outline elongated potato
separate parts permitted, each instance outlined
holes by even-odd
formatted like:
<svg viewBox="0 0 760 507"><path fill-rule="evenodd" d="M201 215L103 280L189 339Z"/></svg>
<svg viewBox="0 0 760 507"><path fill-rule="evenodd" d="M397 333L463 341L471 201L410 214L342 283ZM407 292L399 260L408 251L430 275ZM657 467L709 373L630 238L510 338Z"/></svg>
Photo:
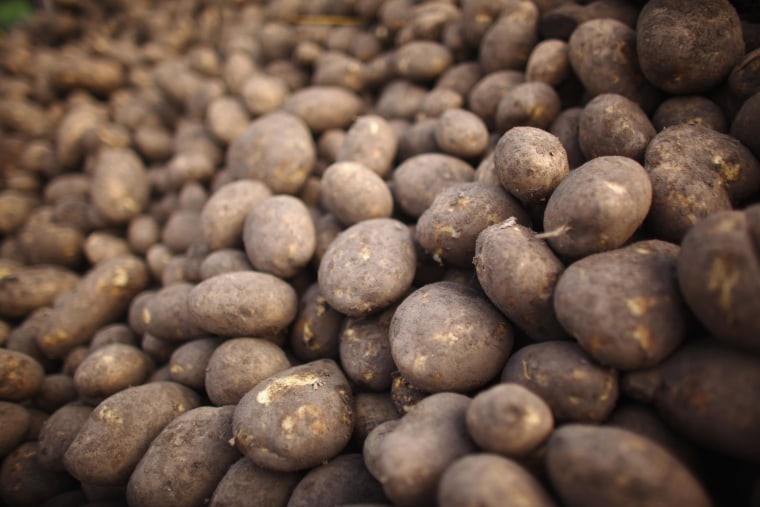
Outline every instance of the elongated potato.
<svg viewBox="0 0 760 507"><path fill-rule="evenodd" d="M131 149L110 149L100 153L93 176L91 194L93 202L98 212L110 222L119 224L126 223L138 215L146 208L150 195L150 189L147 174L141 160Z"/></svg>
<svg viewBox="0 0 760 507"><path fill-rule="evenodd" d="M61 266L45 265L38 265L7 269L3 269L0 275L0 316L7 318L18 318L25 317L38 308L51 305L57 296L73 288L79 280L79 275Z"/></svg>
<svg viewBox="0 0 760 507"><path fill-rule="evenodd" d="M1 348L0 353L0 399L10 401L21 401L30 398L37 393L42 386L45 374L42 365L32 357L21 352Z"/></svg>

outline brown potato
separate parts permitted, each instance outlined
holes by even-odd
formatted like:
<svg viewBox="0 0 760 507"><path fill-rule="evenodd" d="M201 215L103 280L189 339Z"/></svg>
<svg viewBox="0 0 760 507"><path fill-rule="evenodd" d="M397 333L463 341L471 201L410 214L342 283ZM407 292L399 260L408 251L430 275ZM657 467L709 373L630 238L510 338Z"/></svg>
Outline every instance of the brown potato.
<svg viewBox="0 0 760 507"><path fill-rule="evenodd" d="M587 21L595 19L610 18L617 20L630 27L635 27L638 10L636 6L620 0L596 0L588 3L564 2L549 0L547 6L541 11L544 11L539 26L540 33L546 38L553 37L563 39L569 38L577 27Z"/></svg>
<svg viewBox="0 0 760 507"><path fill-rule="evenodd" d="M520 70L524 69L533 48L538 41L537 29L539 17L539 11L534 2L519 0L518 1L504 2L497 19L484 34L479 46L479 62L485 73L501 70Z"/></svg>
<svg viewBox="0 0 760 507"><path fill-rule="evenodd" d="M439 78L436 82L435 88L449 89L457 93L462 97L467 97L470 91L480 79L482 76L482 71L476 62L468 61L464 61L450 66Z"/></svg>
<svg viewBox="0 0 760 507"><path fill-rule="evenodd" d="M185 385L194 389L199 392L203 392L205 388L206 368L210 358L214 351L223 341L217 338L199 338L190 341L179 346L173 351L169 360L169 380Z"/></svg>
<svg viewBox="0 0 760 507"><path fill-rule="evenodd" d="M100 152L94 171L92 182L91 197L97 211L110 222L118 224L126 223L139 214L147 207L150 190L146 172L140 158L130 149L109 149Z"/></svg>
<svg viewBox="0 0 760 507"><path fill-rule="evenodd" d="M63 471L51 470L43 467L38 461L39 447L38 442L27 442L20 445L3 460L0 470L0 498L10 506L25 506L40 505L59 494L74 488L76 483L69 474Z"/></svg>
<svg viewBox="0 0 760 507"><path fill-rule="evenodd" d="M463 107L464 99L462 95L453 90L436 86L429 92L426 95L420 106L419 118L437 118L447 111L453 109L459 108Z"/></svg>
<svg viewBox="0 0 760 507"><path fill-rule="evenodd" d="M566 41L554 38L548 38L535 45L526 63L525 73L527 81L542 81L552 86L556 86L567 80L572 74L569 58L569 46Z"/></svg>
<svg viewBox="0 0 760 507"><path fill-rule="evenodd" d="M397 149L398 141L392 126L382 117L377 115L364 115L356 119L343 137L332 161L348 161L359 162L383 178L390 173Z"/></svg>
<svg viewBox="0 0 760 507"><path fill-rule="evenodd" d="M59 295L72 289L79 281L79 276L70 270L60 266L48 265L37 265L35 266L20 266L16 268L2 269L2 275L0 275L0 316L7 318L23 318L39 308L52 305L55 300Z"/></svg>
<svg viewBox="0 0 760 507"><path fill-rule="evenodd" d="M242 85L240 93L249 113L255 117L267 114L276 111L284 102L287 98L290 92L287 82L283 79L275 76L271 76L263 73L255 73L249 76Z"/></svg>
<svg viewBox="0 0 760 507"><path fill-rule="evenodd" d="M214 276L226 273L238 271L251 271L253 269L247 256L243 250L228 248L224 248L210 253L204 258L199 267L199 275L201 280L205 280Z"/></svg>
<svg viewBox="0 0 760 507"><path fill-rule="evenodd" d="M339 335L339 349L341 364L347 377L360 387L374 391L386 391L391 387L392 375L397 369L391 354L389 338L389 331L390 323L396 308L392 307L376 315L363 318L347 318Z"/></svg>
<svg viewBox="0 0 760 507"><path fill-rule="evenodd" d="M355 92L359 92L363 90L366 84L365 75L365 65L357 59L347 55L343 52L329 51L320 52L314 59L314 65L312 77L312 84L319 86L339 86ZM304 47L300 44L300 48Z"/></svg>
<svg viewBox="0 0 760 507"><path fill-rule="evenodd" d="M0 399L8 401L22 401L35 395L40 389L44 381L45 374L43 368L38 361L24 353L6 349L0 347Z"/></svg>
<svg viewBox="0 0 760 507"><path fill-rule="evenodd" d="M70 225L58 224L54 221L54 210L49 207L38 207L28 218L25 224L18 232L17 236L21 252L27 264L50 264L59 265L70 268L77 268L82 264L83 256L82 248L84 241L84 235L80 230Z"/></svg>
<svg viewBox="0 0 760 507"><path fill-rule="evenodd" d="M142 384L154 370L154 364L150 357L135 346L116 343L98 348L89 354L79 365L74 374L74 383L81 399L88 404L96 405L104 399L130 386Z"/></svg>
<svg viewBox="0 0 760 507"><path fill-rule="evenodd" d="M209 503L209 507L233 507L241 505L247 505L251 507L286 507L292 491L300 480L300 474L295 472L281 472L264 469L256 465L248 458L244 457L240 459L229 468L216 487Z"/></svg>
<svg viewBox="0 0 760 507"><path fill-rule="evenodd" d="M228 95L214 98L210 101L206 110L206 123L211 133L217 140L226 145L233 141L250 123L248 112L242 101L236 97Z"/></svg>
<svg viewBox="0 0 760 507"><path fill-rule="evenodd" d="M242 242L242 234L245 218L254 207L272 194L268 187L260 181L245 179L226 184L215 191L203 207L201 214L201 225L204 239L211 250L240 246Z"/></svg>
<svg viewBox="0 0 760 507"><path fill-rule="evenodd" d="M392 380L390 392L392 401L398 413L403 415L411 411L418 402L430 395L430 393L414 386L405 378L399 373L392 374Z"/></svg>
<svg viewBox="0 0 760 507"><path fill-rule="evenodd" d="M65 470L63 458L66 450L84 425L93 409L91 406L75 403L69 403L55 410L45 422L40 430L38 442L38 462L44 467L51 470Z"/></svg>
<svg viewBox="0 0 760 507"><path fill-rule="evenodd" d="M545 129L549 127L561 110L561 99L555 90L547 84L539 81L532 81L515 85L506 91L498 102L495 118L495 123L498 131L503 133L516 126L530 126Z"/></svg>
<svg viewBox="0 0 760 507"><path fill-rule="evenodd" d="M419 111L422 102L427 92L426 88L421 87L405 80L398 79L387 83L382 89L375 105L376 114L387 119L413 119Z"/></svg>
<svg viewBox="0 0 760 507"><path fill-rule="evenodd" d="M400 416L390 396L386 393L368 393L360 392L355 395L354 400L354 414L355 424L352 439L358 446L363 446L366 439L370 432L376 427L390 420L397 420Z"/></svg>
<svg viewBox="0 0 760 507"><path fill-rule="evenodd" d="M717 104L704 96L694 95L692 96L680 96L672 97L662 102L657 108L652 116L652 123L658 132L665 128L683 123L702 125L723 133L728 130L727 122L725 114Z"/></svg>
<svg viewBox="0 0 760 507"><path fill-rule="evenodd" d="M730 134L734 137L739 140L752 151L755 157L760 157L760 141L754 133L757 132L758 118L758 112L760 109L760 91L746 100L737 112L730 127Z"/></svg>
<svg viewBox="0 0 760 507"><path fill-rule="evenodd" d="M139 316L146 332L159 339L172 342L182 342L205 335L204 329L195 324L190 317L189 298L194 287L191 283L179 282L164 287L155 292L145 303Z"/></svg>
<svg viewBox="0 0 760 507"><path fill-rule="evenodd" d="M404 161L417 155L439 152L440 150L435 139L435 133L438 123L437 119L433 118L425 118L418 114L418 119L402 131L404 132L399 134L398 160Z"/></svg>
<svg viewBox="0 0 760 507"><path fill-rule="evenodd" d="M3 458L23 442L29 428L31 416L27 409L20 404L11 402L0 401L0 422L4 430L0 436L0 457Z"/></svg>
<svg viewBox="0 0 760 507"><path fill-rule="evenodd" d="M186 252L195 241L203 235L201 216L199 211L184 209L179 209L172 212L164 225L161 236L161 241L173 254L182 254Z"/></svg>
<svg viewBox="0 0 760 507"><path fill-rule="evenodd" d="M443 113L439 119L435 132L435 139L438 146L446 153L465 159L470 159L478 157L487 149L489 138L486 125L478 116L471 112L463 109L453 108Z"/></svg>
<svg viewBox="0 0 760 507"><path fill-rule="evenodd" d="M496 113L499 103L503 97L508 91L516 86L525 82L525 76L523 72L515 70L501 70L484 75L472 88L468 95L467 102L470 110L482 118L487 125L491 128L495 125L496 117Z"/></svg>
<svg viewBox="0 0 760 507"><path fill-rule="evenodd" d="M415 82L428 82L434 80L451 65L453 58L451 53L447 47L437 42L420 40L407 42L398 48L393 55L391 63L400 77Z"/></svg>
<svg viewBox="0 0 760 507"><path fill-rule="evenodd" d="M320 133L331 128L344 128L349 126L362 111L363 106L360 98L348 89L336 86L310 86L294 92L282 105L282 110L301 119L313 133Z"/></svg>
<svg viewBox="0 0 760 507"><path fill-rule="evenodd" d="M384 181L373 171L359 162L336 162L328 167L322 176L321 201L324 208L344 224L349 226L361 221L373 218L385 218L390 217L393 211L393 198L390 190Z"/></svg>
<svg viewBox="0 0 760 507"><path fill-rule="evenodd" d="M585 158L580 148L578 127L582 108L578 107L572 107L565 109L559 113L549 128L549 132L559 138L568 156L570 168L573 169L581 165L585 162Z"/></svg>
<svg viewBox="0 0 760 507"><path fill-rule="evenodd" d="M70 375L63 373L55 373L46 375L40 388L33 400L34 406L46 412L51 413L67 403L77 400L78 396L76 387L73 379Z"/></svg>
<svg viewBox="0 0 760 507"><path fill-rule="evenodd" d="M290 336L290 351L300 360L306 362L324 358L336 358L338 354L340 332L343 316L328 305L326 300L320 292L318 284L314 283L309 286L300 298L298 315L291 329Z"/></svg>
<svg viewBox="0 0 760 507"><path fill-rule="evenodd" d="M0 232L7 235L15 232L24 224L31 211L40 203L34 194L8 189L0 192Z"/></svg>

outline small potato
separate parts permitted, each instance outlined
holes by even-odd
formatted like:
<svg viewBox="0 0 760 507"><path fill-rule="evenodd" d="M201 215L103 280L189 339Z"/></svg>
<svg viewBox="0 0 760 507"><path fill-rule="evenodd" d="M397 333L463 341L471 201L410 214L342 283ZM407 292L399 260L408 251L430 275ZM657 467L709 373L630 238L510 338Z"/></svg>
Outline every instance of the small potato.
<svg viewBox="0 0 760 507"><path fill-rule="evenodd" d="M486 125L478 116L471 112L463 109L452 109L443 113L439 119L435 132L436 143L446 153L465 159L472 159L482 154L488 148L488 131Z"/></svg>
<svg viewBox="0 0 760 507"><path fill-rule="evenodd" d="M376 115L364 115L356 119L346 133L335 155L334 161L351 161L360 163L384 178L390 173L397 150L398 142L396 135L392 127L383 117Z"/></svg>
<svg viewBox="0 0 760 507"><path fill-rule="evenodd" d="M335 358L338 354L340 332L343 321L343 316L328 305L326 300L320 292L318 284L314 283L308 287L300 298L298 315L291 329L289 342L291 351L299 360L306 362L324 358Z"/></svg>
<svg viewBox="0 0 760 507"><path fill-rule="evenodd" d="M391 354L389 338L388 334L391 320L396 308L392 307L379 314L363 318L347 318L339 335L339 349L341 364L347 376L360 387L375 391L387 391L390 387L392 379L392 374L397 370Z"/></svg>
<svg viewBox="0 0 760 507"><path fill-rule="evenodd" d="M730 134L734 137L739 140L752 151L755 157L760 157L760 140L755 134L758 130L758 122L760 107L760 91L746 100L737 112L730 127Z"/></svg>
<svg viewBox="0 0 760 507"><path fill-rule="evenodd" d="M328 167L322 176L321 199L323 207L347 226L372 218L386 218L391 216L393 209L393 198L390 190L384 181L374 172L359 162L336 162Z"/></svg>
<svg viewBox="0 0 760 507"><path fill-rule="evenodd" d="M162 243L174 254L184 254L188 249L198 238L203 236L202 227L201 216L199 211L183 209L178 209L171 213L162 230L161 239Z"/></svg>
<svg viewBox="0 0 760 507"><path fill-rule="evenodd" d="M117 224L123 224L141 213L147 206L150 192L149 183L145 169L139 157L130 149L108 149L100 153L94 171L92 182L91 197L97 211L110 222Z"/></svg>
<svg viewBox="0 0 760 507"><path fill-rule="evenodd" d="M509 359L502 373L501 381L516 383L528 388L543 399L551 408L555 421L559 423L571 421L578 422L599 423L605 420L615 406L618 396L618 375L616 370L599 365L576 343L565 341L551 341L526 346L516 351Z"/></svg>
<svg viewBox="0 0 760 507"><path fill-rule="evenodd" d="M324 51L315 58L311 84L319 86L339 86L355 92L360 92L365 87L366 83L365 76L365 65L357 59L337 51Z"/></svg>
<svg viewBox="0 0 760 507"><path fill-rule="evenodd" d="M390 396L386 393L366 393L360 392L355 395L354 400L355 425L352 438L355 443L362 447L370 432L376 427L390 420L397 420L400 416Z"/></svg>
<svg viewBox="0 0 760 507"><path fill-rule="evenodd" d="M545 129L549 127L561 109L561 99L555 90L545 83L538 81L533 81L518 84L506 91L498 103L495 118L495 123L498 131L503 133L516 126L530 126Z"/></svg>
<svg viewBox="0 0 760 507"><path fill-rule="evenodd" d="M420 106L420 117L429 118L437 118L444 114L446 111L462 107L464 102L462 95L448 88L437 87L428 92Z"/></svg>
<svg viewBox="0 0 760 507"><path fill-rule="evenodd" d="M205 390L211 402L217 406L237 404L243 396L260 382L290 367L290 363L282 349L269 341L263 339L242 337L227 340L214 349L207 362L205 378Z"/></svg>
<svg viewBox="0 0 760 507"><path fill-rule="evenodd" d="M719 106L714 102L703 96L694 95L692 96L680 96L672 97L662 102L657 108L652 116L652 123L658 132L665 128L683 123L702 125L713 129L718 132L725 133L728 129L726 116Z"/></svg>
<svg viewBox="0 0 760 507"><path fill-rule="evenodd" d="M334 86L310 86L294 92L282 105L282 110L301 119L313 133L320 133L331 128L347 128L361 112L363 106L359 96L345 88Z"/></svg>
<svg viewBox="0 0 760 507"><path fill-rule="evenodd" d="M264 73L256 73L248 77L242 86L241 95L248 112L255 117L270 113L276 111L284 102L287 98L290 91L286 81L276 76L271 76Z"/></svg>
<svg viewBox="0 0 760 507"><path fill-rule="evenodd" d="M554 507L555 504L540 482L517 462L495 454L475 453L458 459L447 468L440 480L437 493L438 505L442 507L462 507L476 505L483 507L516 507L526 505L538 507Z"/></svg>
<svg viewBox="0 0 760 507"><path fill-rule="evenodd" d="M160 162L165 161L172 156L174 149L170 132L164 127L160 125L147 124L143 124L134 131L133 138L136 150L146 159L150 162Z"/></svg>
<svg viewBox="0 0 760 507"><path fill-rule="evenodd" d="M38 461L44 467L51 470L65 470L63 458L66 450L84 425L93 409L91 406L75 403L69 403L55 410L45 422L40 430L38 442Z"/></svg>
<svg viewBox="0 0 760 507"><path fill-rule="evenodd" d="M203 392L205 388L206 368L210 358L216 348L222 343L222 339L212 338L198 338L181 345L173 351L169 360L169 379L192 388L199 392Z"/></svg>
<svg viewBox="0 0 760 507"><path fill-rule="evenodd" d="M146 254L150 247L159 242L160 238L160 226L155 217L148 215L139 215L130 220L127 231L127 241L132 251L137 254Z"/></svg>
<svg viewBox="0 0 760 507"><path fill-rule="evenodd" d="M448 466L461 457L476 450L466 433L465 414L471 400L464 395L452 393L437 393L419 402L413 410L400 419L394 428L382 438L377 449L376 461L371 465L367 447L369 440L365 444L364 456L368 469L383 486L385 493L395 506L426 506L435 504L437 488L441 477ZM382 424L376 430L383 428Z"/></svg>
<svg viewBox="0 0 760 507"><path fill-rule="evenodd" d="M382 89L375 105L376 114L387 119L413 119L419 111L422 102L427 93L427 89L413 84L405 80L395 80L386 84Z"/></svg>
<svg viewBox="0 0 760 507"><path fill-rule="evenodd" d="M0 347L0 400L15 401L22 401L35 395L43 385L45 374L43 368L38 361L24 353L6 349Z"/></svg>
<svg viewBox="0 0 760 507"><path fill-rule="evenodd" d="M462 267L471 267L475 250L477 236L488 226L502 222L511 217L515 217L518 223L529 225L530 219L517 200L508 194L499 186L476 182L469 182L449 186L438 194L428 209L420 216L415 233L416 240L426 251L432 254L435 261Z"/></svg>
<svg viewBox="0 0 760 507"><path fill-rule="evenodd" d="M436 82L435 88L449 89L457 93L462 97L466 97L474 85L479 81L482 76L482 70L477 62L467 61L452 65L442 74Z"/></svg>
<svg viewBox="0 0 760 507"><path fill-rule="evenodd" d="M39 447L38 442L27 442L20 445L3 460L0 470L0 497L8 506L15 507L41 505L57 495L74 488L76 484L72 477L63 471L51 470L43 467L38 461Z"/></svg>
<svg viewBox="0 0 760 507"><path fill-rule="evenodd" d="M399 373L392 374L392 381L390 391L392 401L398 413L403 415L409 412L423 399L429 396L430 393L414 386L405 378Z"/></svg>
<svg viewBox="0 0 760 507"><path fill-rule="evenodd" d="M83 483L107 486L122 486L127 484L128 479L152 441L170 421L179 415L198 406L201 400L191 389L172 382L155 382L125 389L111 396L99 404L93 411L66 451L64 457L64 463L67 471Z"/></svg>
<svg viewBox="0 0 760 507"><path fill-rule="evenodd" d="M7 318L22 318L39 308L52 305L56 298L76 286L80 279L78 275L72 271L61 266L47 265L35 265L1 270L0 279L0 316Z"/></svg>
<svg viewBox="0 0 760 507"><path fill-rule="evenodd" d="M496 113L499 103L503 97L508 91L516 86L525 82L525 76L523 72L515 70L503 70L490 73L484 76L473 86L468 95L467 102L470 110L479 116L491 128L495 125L496 117Z"/></svg>
<svg viewBox="0 0 760 507"><path fill-rule="evenodd" d="M250 121L247 110L243 104L238 98L229 95L215 98L210 101L206 110L206 123L211 133L217 140L226 145L233 141L248 125Z"/></svg>
<svg viewBox="0 0 760 507"><path fill-rule="evenodd" d="M438 42L418 40L406 43L397 49L392 57L392 64L400 77L415 82L428 82L433 80L449 67L453 58L448 48Z"/></svg>
<svg viewBox="0 0 760 507"><path fill-rule="evenodd" d="M130 386L142 384L152 372L154 368L153 362L147 354L134 346L116 343L104 346L94 351L78 366L74 375L74 383L81 399L87 403L94 405L100 402L107 397L120 391Z"/></svg>
<svg viewBox="0 0 760 507"><path fill-rule="evenodd" d="M402 376L418 388L431 392L450 391L465 392L484 385L496 376L503 367L512 348L513 338L511 326L491 304L474 290L462 285L451 282L437 282L421 288L406 297L396 310L391 321L389 332L391 354Z"/></svg>
<svg viewBox="0 0 760 507"><path fill-rule="evenodd" d="M275 193L296 193L303 185L311 171L316 158L316 148L308 127L299 117L284 112L275 112L256 118L229 146L226 156L226 164L234 179L251 179L261 181Z"/></svg>
<svg viewBox="0 0 760 507"><path fill-rule="evenodd" d="M316 233L312 219L308 209L303 202L295 197L287 195L278 195L265 198L248 213L243 224L243 241L246 253L253 267L259 271L272 274L281 278L289 278L296 274L298 270L308 264L314 253L316 245Z"/></svg>
<svg viewBox="0 0 760 507"><path fill-rule="evenodd" d="M582 108L578 107L572 107L565 109L559 113L549 128L549 132L559 138L568 156L569 165L573 169L581 165L586 160L580 148L578 127Z"/></svg>
<svg viewBox="0 0 760 507"><path fill-rule="evenodd" d="M268 470L255 465L249 458L244 457L233 463L219 482L210 500L209 507L233 507L244 505L251 507L286 507L292 491L300 480L300 474L295 472L280 472Z"/></svg>
<svg viewBox="0 0 760 507"><path fill-rule="evenodd" d="M760 290L760 258L756 247L760 234L760 206L755 205L743 211L726 211L714 213L699 222L686 233L677 260L678 282L683 296L693 313L716 338L728 344L737 346L752 352L760 352L760 319L755 302Z"/></svg>
<svg viewBox="0 0 760 507"><path fill-rule="evenodd" d="M242 398L236 407L233 420L235 445L256 464L270 470L287 471L306 470L336 456L349 442L353 428L352 395L348 382L334 361L323 359L287 369L262 381Z"/></svg>
<svg viewBox="0 0 760 507"><path fill-rule="evenodd" d="M204 329L194 323L190 316L189 297L195 286L189 283L179 282L164 287L155 292L145 304L140 314L140 318L146 332L159 339L172 342L182 342L205 335Z"/></svg>
<svg viewBox="0 0 760 507"><path fill-rule="evenodd" d="M411 233L405 225L394 219L380 218L366 220L350 227L341 233L330 244L319 266L318 279L320 291L330 306L340 312L353 317L365 316L388 307L402 296L411 287L416 267L416 255Z"/></svg>
<svg viewBox="0 0 760 507"><path fill-rule="evenodd" d="M242 244L242 234L245 218L252 209L272 194L268 187L260 181L245 179L226 184L215 191L203 207L201 214L201 225L204 239L211 250L216 250L224 248L237 247Z"/></svg>
<svg viewBox="0 0 760 507"><path fill-rule="evenodd" d="M109 233L96 231L89 234L86 238L83 247L83 251L90 264L94 265L104 260L122 255L130 254L131 250L126 240Z"/></svg>
<svg viewBox="0 0 760 507"><path fill-rule="evenodd" d="M204 407L193 408L172 420L154 439L131 475L127 486L126 495L129 505L137 507L160 506L170 506L187 507L204 505L230 466L241 457L238 451L228 443L232 436L232 418L235 408L231 406L219 407ZM188 463L188 467L178 467L177 463Z"/></svg>
<svg viewBox="0 0 760 507"><path fill-rule="evenodd" d="M46 375L40 388L33 400L34 406L46 412L51 413L67 403L77 400L78 395L74 380L70 375L63 373Z"/></svg>
<svg viewBox="0 0 760 507"><path fill-rule="evenodd" d="M704 507L713 505L702 486L688 470L667 452L649 439L619 428L574 424L558 428L549 439L546 452L546 462L549 478L559 496L566 505L595 507L643 503L656 507L664 507L674 505L689 505Z"/></svg>
<svg viewBox="0 0 760 507"><path fill-rule="evenodd" d="M435 133L438 123L437 119L418 117L418 119L401 133L399 133L399 139L398 157L401 162L417 155L433 153L440 151L435 138Z"/></svg>
<svg viewBox="0 0 760 507"><path fill-rule="evenodd" d="M0 192L0 233L5 235L13 233L23 226L31 212L39 203L38 199L31 193L8 189Z"/></svg>
<svg viewBox="0 0 760 507"><path fill-rule="evenodd" d="M485 73L508 69L520 70L524 69L533 48L538 41L537 29L539 18L539 11L534 2L520 0L511 2L502 2L502 7L498 18L484 34L479 46L478 60Z"/></svg>
<svg viewBox="0 0 760 507"><path fill-rule="evenodd" d="M562 257L575 258L620 247L629 240L645 219L652 203L652 185L644 168L632 159L619 156L606 156L593 159L571 172L557 187L550 197L545 210L543 224L549 244Z"/></svg>
<svg viewBox="0 0 760 507"><path fill-rule="evenodd" d="M578 136L580 147L587 160L598 157L617 155L634 159L642 163L647 146L656 133L655 129L644 111L634 102L620 94L600 94L590 101L584 108L580 116Z"/></svg>
<svg viewBox="0 0 760 507"><path fill-rule="evenodd" d="M247 256L244 251L238 249L226 248L214 251L204 258L199 267L200 280L204 280L221 274L238 271L251 271L253 269Z"/></svg>
<svg viewBox="0 0 760 507"><path fill-rule="evenodd" d="M556 86L567 80L572 74L569 58L569 46L566 41L558 39L546 39L535 45L527 61L525 70L526 80L531 81L542 81L552 86Z"/></svg>
<svg viewBox="0 0 760 507"><path fill-rule="evenodd" d="M518 126L507 131L499 140L494 150L494 163L499 182L511 194L517 198L525 205L539 204L547 199L558 185L569 173L570 169L567 154L559 138L541 129L527 126Z"/></svg>
<svg viewBox="0 0 760 507"><path fill-rule="evenodd" d="M130 345L137 345L139 342L135 334L127 324L117 323L104 326L95 333L90 343L90 351L94 350L103 346L115 343L120 343Z"/></svg>
<svg viewBox="0 0 760 507"><path fill-rule="evenodd" d="M17 446L23 442L29 428L31 417L29 411L20 404L11 402L0 401L0 423L4 430L0 436L0 459L4 458L7 454L14 450Z"/></svg>
<svg viewBox="0 0 760 507"><path fill-rule="evenodd" d="M188 296L188 303L191 320L199 327L209 333L227 337L240 336L265 336L275 334L289 325L294 319L297 313L297 295L290 285L273 275L251 271L252 272L235 272L219 275L206 279L195 287Z"/></svg>
<svg viewBox="0 0 760 507"><path fill-rule="evenodd" d="M27 264L53 264L75 269L82 264L83 256L82 248L84 241L84 236L82 232L71 225L57 224L54 220L53 209L48 207L38 207L28 218L26 222L17 235L18 241L22 255Z"/></svg>

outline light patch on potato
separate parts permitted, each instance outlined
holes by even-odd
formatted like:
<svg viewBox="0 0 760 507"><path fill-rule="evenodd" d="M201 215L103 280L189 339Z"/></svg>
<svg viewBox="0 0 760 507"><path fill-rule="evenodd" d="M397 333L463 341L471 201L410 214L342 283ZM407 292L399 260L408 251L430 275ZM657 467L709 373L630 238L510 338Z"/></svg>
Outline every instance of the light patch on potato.
<svg viewBox="0 0 760 507"><path fill-rule="evenodd" d="M614 182L610 181L606 182L607 187L615 193L619 195L624 195L627 193L627 189L624 186Z"/></svg>
<svg viewBox="0 0 760 507"><path fill-rule="evenodd" d="M272 380L262 391L257 394L256 401L261 404L268 405L276 398L279 393L287 389L311 385L316 388L320 386L321 380L319 376L315 374L304 374L306 375L284 377Z"/></svg>
<svg viewBox="0 0 760 507"><path fill-rule="evenodd" d="M726 161L721 155L717 154L712 157L711 161L718 169L718 171L722 178L727 182L732 182L737 180L741 173L741 167L739 163Z"/></svg>
<svg viewBox="0 0 760 507"><path fill-rule="evenodd" d="M634 338L640 345L643 351L647 351L651 350L654 346L653 342L654 342L652 334L649 328L643 325L637 325L634 330L632 334Z"/></svg>
<svg viewBox="0 0 760 507"><path fill-rule="evenodd" d="M630 312L635 316L641 316L647 312L651 308L655 307L658 301L657 298L649 296L641 296L639 297L631 298L626 301L626 305Z"/></svg>
<svg viewBox="0 0 760 507"><path fill-rule="evenodd" d="M106 405L102 405L98 411L95 415L95 417L103 421L104 423L111 424L121 425L123 422L123 418L114 410L110 406Z"/></svg>
<svg viewBox="0 0 760 507"><path fill-rule="evenodd" d="M718 303L725 312L730 312L732 305L732 291L739 279L739 272L735 264L725 257L716 257L711 266L708 276L708 290L712 292L719 292Z"/></svg>
<svg viewBox="0 0 760 507"><path fill-rule="evenodd" d="M147 308L143 308L141 313L141 317L143 324L147 325L151 323L152 317L150 310Z"/></svg>

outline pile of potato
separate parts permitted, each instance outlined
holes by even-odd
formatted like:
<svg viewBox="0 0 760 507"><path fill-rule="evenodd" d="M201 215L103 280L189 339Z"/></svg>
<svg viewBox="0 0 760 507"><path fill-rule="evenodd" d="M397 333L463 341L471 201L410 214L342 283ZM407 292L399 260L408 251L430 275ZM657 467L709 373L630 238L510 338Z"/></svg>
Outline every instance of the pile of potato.
<svg viewBox="0 0 760 507"><path fill-rule="evenodd" d="M9 506L533 506L759 506L760 495L760 14L753 2L720 0L259 0L54 0L0 37L0 503Z"/></svg>

